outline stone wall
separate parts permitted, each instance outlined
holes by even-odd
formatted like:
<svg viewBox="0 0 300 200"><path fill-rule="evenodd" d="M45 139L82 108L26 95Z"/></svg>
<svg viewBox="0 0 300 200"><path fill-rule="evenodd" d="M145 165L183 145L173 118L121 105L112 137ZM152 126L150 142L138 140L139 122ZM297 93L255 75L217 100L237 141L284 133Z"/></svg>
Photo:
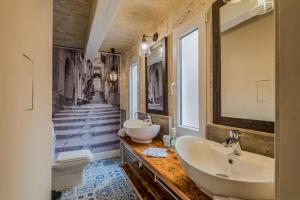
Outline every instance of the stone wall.
<svg viewBox="0 0 300 200"><path fill-rule="evenodd" d="M264 155L270 157L274 157L274 135L272 136L271 137L269 133L264 133L256 131L241 129L239 129L240 133L241 133L240 142L242 149L250 152L259 154ZM224 126L220 125L212 124L209 123L207 126L207 139L220 143L224 143L225 141L229 136L229 130L236 129L238 128Z"/></svg>

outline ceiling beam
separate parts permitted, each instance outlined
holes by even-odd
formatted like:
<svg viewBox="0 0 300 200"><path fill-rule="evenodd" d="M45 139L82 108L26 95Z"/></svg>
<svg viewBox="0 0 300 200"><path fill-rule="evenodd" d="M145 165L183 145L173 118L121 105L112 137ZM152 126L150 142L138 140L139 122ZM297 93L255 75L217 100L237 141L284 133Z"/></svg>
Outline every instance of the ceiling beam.
<svg viewBox="0 0 300 200"><path fill-rule="evenodd" d="M85 58L90 59L94 58L99 50L105 37L109 30L112 24L114 18L120 6L122 0L94 0L93 5L94 8L92 10L94 11L91 23L90 24L90 29L86 47L85 52Z"/></svg>

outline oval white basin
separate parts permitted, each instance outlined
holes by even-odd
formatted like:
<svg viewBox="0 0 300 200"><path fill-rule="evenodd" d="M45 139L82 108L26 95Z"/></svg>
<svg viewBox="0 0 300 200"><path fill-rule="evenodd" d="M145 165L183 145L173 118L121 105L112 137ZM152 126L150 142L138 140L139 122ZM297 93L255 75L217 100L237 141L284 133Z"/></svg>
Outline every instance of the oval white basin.
<svg viewBox="0 0 300 200"><path fill-rule="evenodd" d="M193 136L182 136L177 139L175 147L179 159L182 166L185 170L188 176L196 183L199 188L212 197L215 195L242 199L265 200L275 198L275 191L274 176L275 174L274 159L256 154L243 151L242 156L237 156L232 154L233 149L223 147L223 145L212 141Z"/></svg>
<svg viewBox="0 0 300 200"><path fill-rule="evenodd" d="M153 138L156 137L160 129L160 125L156 125L156 124L149 125L149 123L147 123L141 120L135 120L131 119L124 122L124 126L126 134L134 141L138 143L151 143Z"/></svg>

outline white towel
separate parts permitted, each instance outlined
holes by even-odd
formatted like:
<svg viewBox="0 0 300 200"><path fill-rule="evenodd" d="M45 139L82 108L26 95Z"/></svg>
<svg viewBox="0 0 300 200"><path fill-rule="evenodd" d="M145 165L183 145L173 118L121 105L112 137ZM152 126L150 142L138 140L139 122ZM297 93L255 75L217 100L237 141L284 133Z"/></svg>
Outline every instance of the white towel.
<svg viewBox="0 0 300 200"><path fill-rule="evenodd" d="M155 157L166 157L168 156L167 151L165 148L154 148L151 147L147 148L147 149L143 151L143 155L145 155Z"/></svg>
<svg viewBox="0 0 300 200"><path fill-rule="evenodd" d="M126 133L124 129L120 129L118 132L118 135L121 137L126 137Z"/></svg>

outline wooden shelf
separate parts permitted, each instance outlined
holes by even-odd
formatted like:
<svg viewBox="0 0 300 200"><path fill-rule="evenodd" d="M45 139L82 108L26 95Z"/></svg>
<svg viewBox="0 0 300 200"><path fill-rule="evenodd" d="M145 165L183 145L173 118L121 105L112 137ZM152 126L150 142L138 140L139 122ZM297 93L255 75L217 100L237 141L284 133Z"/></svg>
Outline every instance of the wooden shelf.
<svg viewBox="0 0 300 200"><path fill-rule="evenodd" d="M148 200L173 200L172 196L167 193L159 184L154 181L154 174L144 167L139 168L138 163L139 162L135 162L128 164L124 164L122 167L123 170L127 175L131 183L136 190L141 199Z"/></svg>
<svg viewBox="0 0 300 200"><path fill-rule="evenodd" d="M142 152L149 147L163 147L162 141L155 139L152 143L148 144L139 144L134 142L127 137L125 138L120 138L121 144L121 152L125 150L129 151L137 160L135 164L138 168L139 164L141 164L151 172L153 176L155 176L159 183L163 185L164 190L176 195L178 198L176 199L191 200L210 200L212 199L202 192L196 185L186 174L182 168L177 157L175 152L168 151L168 156L165 158L156 158L143 155ZM141 188L136 187L140 194L145 193ZM135 174L143 173L135 167L135 168ZM138 180L136 185L140 184ZM125 165L127 171L128 166ZM128 175L128 173L124 170Z"/></svg>

